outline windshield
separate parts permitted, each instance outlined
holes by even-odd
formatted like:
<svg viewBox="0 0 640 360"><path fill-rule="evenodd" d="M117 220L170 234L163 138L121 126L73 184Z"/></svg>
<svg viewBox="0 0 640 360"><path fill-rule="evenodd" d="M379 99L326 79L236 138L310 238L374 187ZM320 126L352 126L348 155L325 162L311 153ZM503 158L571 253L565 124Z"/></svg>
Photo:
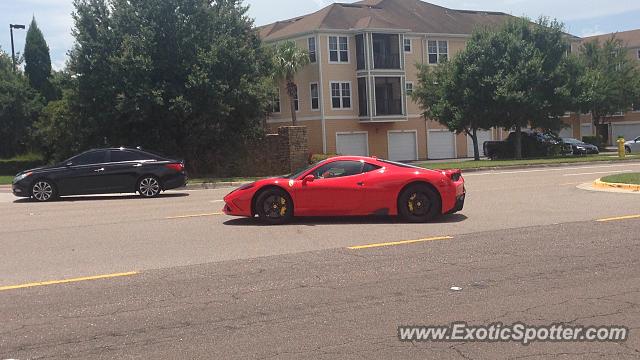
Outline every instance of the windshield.
<svg viewBox="0 0 640 360"><path fill-rule="evenodd" d="M302 167L298 169L294 172L290 174L282 176L284 177L282 178L295 179L299 177L306 172L310 170L316 166L328 160L323 160L321 161L305 167Z"/></svg>

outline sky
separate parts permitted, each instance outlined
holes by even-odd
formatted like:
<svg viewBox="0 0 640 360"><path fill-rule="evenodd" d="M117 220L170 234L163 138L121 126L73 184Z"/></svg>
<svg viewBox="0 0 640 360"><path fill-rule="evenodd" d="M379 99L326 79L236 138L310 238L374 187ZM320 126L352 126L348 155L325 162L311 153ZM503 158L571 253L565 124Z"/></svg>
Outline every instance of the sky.
<svg viewBox="0 0 640 360"><path fill-rule="evenodd" d="M634 0L496 0L428 0L432 3L455 9L499 11L518 16L524 15L534 19L542 15L558 19L565 24L569 33L582 37L640 28L640 1ZM67 52L73 44L74 39L71 33L73 22L71 15L73 9L72 0L0 0L0 27L7 29L0 32L0 48L7 52L11 51L10 33L8 28L10 23L28 25L34 15L50 48L53 68L60 69L64 67ZM261 25L298 16L316 11L332 2L328 0L244 0L250 7L248 15L255 19L256 25ZM25 30L15 30L14 36L16 52L22 53L24 48ZM354 0L340 0L340 2L354 2Z"/></svg>

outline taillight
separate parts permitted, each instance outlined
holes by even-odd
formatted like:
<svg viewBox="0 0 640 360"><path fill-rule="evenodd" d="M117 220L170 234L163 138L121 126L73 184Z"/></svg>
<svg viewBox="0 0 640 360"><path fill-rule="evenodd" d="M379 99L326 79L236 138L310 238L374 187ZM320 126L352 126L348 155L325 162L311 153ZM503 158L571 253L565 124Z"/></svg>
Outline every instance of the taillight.
<svg viewBox="0 0 640 360"><path fill-rule="evenodd" d="M165 167L176 171L178 172L182 172L184 169L184 165L181 163L172 163L170 164L166 164Z"/></svg>

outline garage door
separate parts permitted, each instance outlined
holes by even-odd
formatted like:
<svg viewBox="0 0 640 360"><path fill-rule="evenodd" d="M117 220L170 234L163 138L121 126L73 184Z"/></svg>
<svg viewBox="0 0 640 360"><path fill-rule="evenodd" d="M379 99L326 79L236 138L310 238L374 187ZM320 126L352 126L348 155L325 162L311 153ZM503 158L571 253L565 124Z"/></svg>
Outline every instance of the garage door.
<svg viewBox="0 0 640 360"><path fill-rule="evenodd" d="M416 140L417 142L416 131L409 131L405 132L390 132L388 138L388 152L389 160L396 161L404 161L417 160L417 147Z"/></svg>
<svg viewBox="0 0 640 360"><path fill-rule="evenodd" d="M581 123L580 134L581 138L587 136L593 136L593 124L589 123L583 123L582 125Z"/></svg>
<svg viewBox="0 0 640 360"><path fill-rule="evenodd" d="M559 132L559 136L562 138L573 138L574 136L573 132L573 128L571 125L570 127L564 128Z"/></svg>
<svg viewBox="0 0 640 360"><path fill-rule="evenodd" d="M336 135L337 147L337 154L342 155L364 156L368 156L368 138L367 133L348 133L340 134L340 133Z"/></svg>
<svg viewBox="0 0 640 360"><path fill-rule="evenodd" d="M613 137L612 138L614 142L620 136L624 137L625 140L631 140L636 138L640 136L640 124L626 124L622 123L620 124L612 123L612 133Z"/></svg>
<svg viewBox="0 0 640 360"><path fill-rule="evenodd" d="M477 132L479 151L481 156L483 156L483 146L484 142L493 140L492 131L477 130ZM467 136L467 148L468 152L467 157L474 157L474 151L472 138L469 136Z"/></svg>
<svg viewBox="0 0 640 360"><path fill-rule="evenodd" d="M428 131L428 159L446 159L455 158L455 141L454 134L450 132L446 131Z"/></svg>

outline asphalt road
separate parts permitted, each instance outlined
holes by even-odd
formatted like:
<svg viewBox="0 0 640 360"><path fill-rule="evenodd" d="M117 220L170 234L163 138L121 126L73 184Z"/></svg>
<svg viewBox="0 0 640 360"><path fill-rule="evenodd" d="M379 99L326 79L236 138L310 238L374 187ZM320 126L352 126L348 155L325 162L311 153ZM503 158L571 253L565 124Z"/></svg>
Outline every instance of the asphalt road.
<svg viewBox="0 0 640 360"><path fill-rule="evenodd" d="M640 171L640 162L467 174L468 201L464 211L430 224L406 224L390 218L303 219L287 226L265 227L247 219L235 219L218 214L226 190L178 191L150 201L127 196L73 198L48 204L30 203L0 193L0 358L102 358L321 359L424 358L428 359L577 358L640 358L638 303L640 299L640 217L601 222L595 220L640 214L639 194L592 192L577 187L612 172ZM527 346L511 343L404 343L397 340L397 326L445 324L461 320L476 324L525 322L538 325L560 322L584 325L624 325L631 328L631 337L626 343L538 343ZM444 239L351 250L346 247L444 237ZM66 283L59 280L110 274L123 276ZM47 286L32 286L44 281L53 281ZM28 283L27 288L5 288Z"/></svg>

